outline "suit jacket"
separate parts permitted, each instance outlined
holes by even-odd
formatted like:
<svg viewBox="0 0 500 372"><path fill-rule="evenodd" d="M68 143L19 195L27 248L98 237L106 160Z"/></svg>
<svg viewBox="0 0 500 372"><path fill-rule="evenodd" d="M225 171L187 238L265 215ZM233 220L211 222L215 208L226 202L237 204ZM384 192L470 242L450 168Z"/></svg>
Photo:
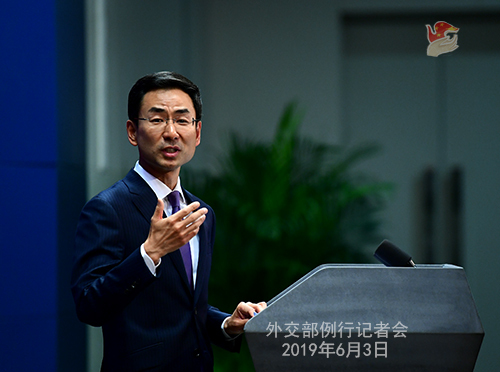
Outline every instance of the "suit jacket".
<svg viewBox="0 0 500 372"><path fill-rule="evenodd" d="M232 351L239 350L239 340L227 341L221 330L222 321L229 315L208 305L208 285L215 234L215 218L213 210L205 203L183 189L187 203L198 201L209 210L198 234L200 250L196 286L195 290L190 289L180 252L176 251L164 256L155 276L151 274L140 254L140 246L147 238L151 219L157 203L157 198L151 187L132 169L126 177L90 200L84 207L78 224L75 242L75 260L72 277L72 291L79 320L94 326L103 326L104 352L101 371L213 371L212 342Z"/></svg>

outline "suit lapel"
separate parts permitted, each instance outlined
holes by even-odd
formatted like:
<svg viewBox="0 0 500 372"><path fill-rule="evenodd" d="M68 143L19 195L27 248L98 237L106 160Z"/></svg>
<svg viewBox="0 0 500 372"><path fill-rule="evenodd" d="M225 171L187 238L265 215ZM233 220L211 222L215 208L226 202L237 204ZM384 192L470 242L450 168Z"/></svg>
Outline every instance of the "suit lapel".
<svg viewBox="0 0 500 372"><path fill-rule="evenodd" d="M199 256L197 272L197 278L195 287L194 298L195 304L200 296L201 291L205 286L204 281L208 280L208 275L206 275L207 263L207 230L205 226L206 220L205 223L200 226L200 229L198 234L199 238Z"/></svg>
<svg viewBox="0 0 500 372"><path fill-rule="evenodd" d="M204 287L204 281L206 281L208 277L206 270L207 270L207 257L206 259L208 239L207 234L207 226L208 220L204 220L206 221L201 225L198 233L199 241L199 255L197 271L197 276L195 288L194 293L194 302L197 302L201 292ZM190 193L183 189L183 192L186 199L187 204L191 203L195 201L202 203L202 201Z"/></svg>
<svg viewBox="0 0 500 372"><path fill-rule="evenodd" d="M153 214L156 207L157 201L156 195L154 192L139 174L132 169L123 180L126 185L130 191L132 200L134 204L145 219L149 222Z"/></svg>

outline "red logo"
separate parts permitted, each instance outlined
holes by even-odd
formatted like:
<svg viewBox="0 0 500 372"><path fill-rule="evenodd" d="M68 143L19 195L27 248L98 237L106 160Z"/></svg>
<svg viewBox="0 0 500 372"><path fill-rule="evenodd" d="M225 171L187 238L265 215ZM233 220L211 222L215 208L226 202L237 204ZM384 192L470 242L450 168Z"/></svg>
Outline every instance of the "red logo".
<svg viewBox="0 0 500 372"><path fill-rule="evenodd" d="M451 52L458 48L457 41L458 37L457 33L459 29L446 22L440 21L435 23L434 30L430 25L426 24L427 32L427 37L430 44L427 49L427 55L435 57L439 56L440 54L447 53ZM452 34L453 36L449 35Z"/></svg>

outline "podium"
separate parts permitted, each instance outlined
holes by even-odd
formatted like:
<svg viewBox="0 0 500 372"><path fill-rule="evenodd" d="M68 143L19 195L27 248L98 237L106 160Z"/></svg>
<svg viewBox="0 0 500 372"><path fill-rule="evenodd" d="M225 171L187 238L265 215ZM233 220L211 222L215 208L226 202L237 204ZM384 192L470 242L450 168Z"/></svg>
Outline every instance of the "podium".
<svg viewBox="0 0 500 372"><path fill-rule="evenodd" d="M256 372L301 371L426 371L464 371L473 371L483 338L484 333L464 271L461 267L450 265L420 265L416 268L388 267L381 265L365 265L327 264L318 267L268 302L268 307L246 323L245 330L246 336Z"/></svg>

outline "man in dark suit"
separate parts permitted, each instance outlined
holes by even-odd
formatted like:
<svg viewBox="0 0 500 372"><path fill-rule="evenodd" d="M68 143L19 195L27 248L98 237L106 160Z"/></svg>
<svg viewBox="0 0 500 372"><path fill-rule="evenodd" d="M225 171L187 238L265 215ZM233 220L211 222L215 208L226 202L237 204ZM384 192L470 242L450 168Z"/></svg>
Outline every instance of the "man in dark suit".
<svg viewBox="0 0 500 372"><path fill-rule="evenodd" d="M181 187L179 175L181 166L190 161L200 143L202 106L198 87L181 75L169 72L161 72L140 78L129 93L127 130L129 142L139 149L139 160L126 177L93 198L83 208L77 230L75 248L75 261L72 278L72 290L79 320L94 326L102 326L104 341L104 353L101 371L213 371L212 342L233 352L239 350L240 336L246 322L265 307L265 303L240 303L231 316L207 304L208 285L215 234L215 214L208 205Z"/></svg>

